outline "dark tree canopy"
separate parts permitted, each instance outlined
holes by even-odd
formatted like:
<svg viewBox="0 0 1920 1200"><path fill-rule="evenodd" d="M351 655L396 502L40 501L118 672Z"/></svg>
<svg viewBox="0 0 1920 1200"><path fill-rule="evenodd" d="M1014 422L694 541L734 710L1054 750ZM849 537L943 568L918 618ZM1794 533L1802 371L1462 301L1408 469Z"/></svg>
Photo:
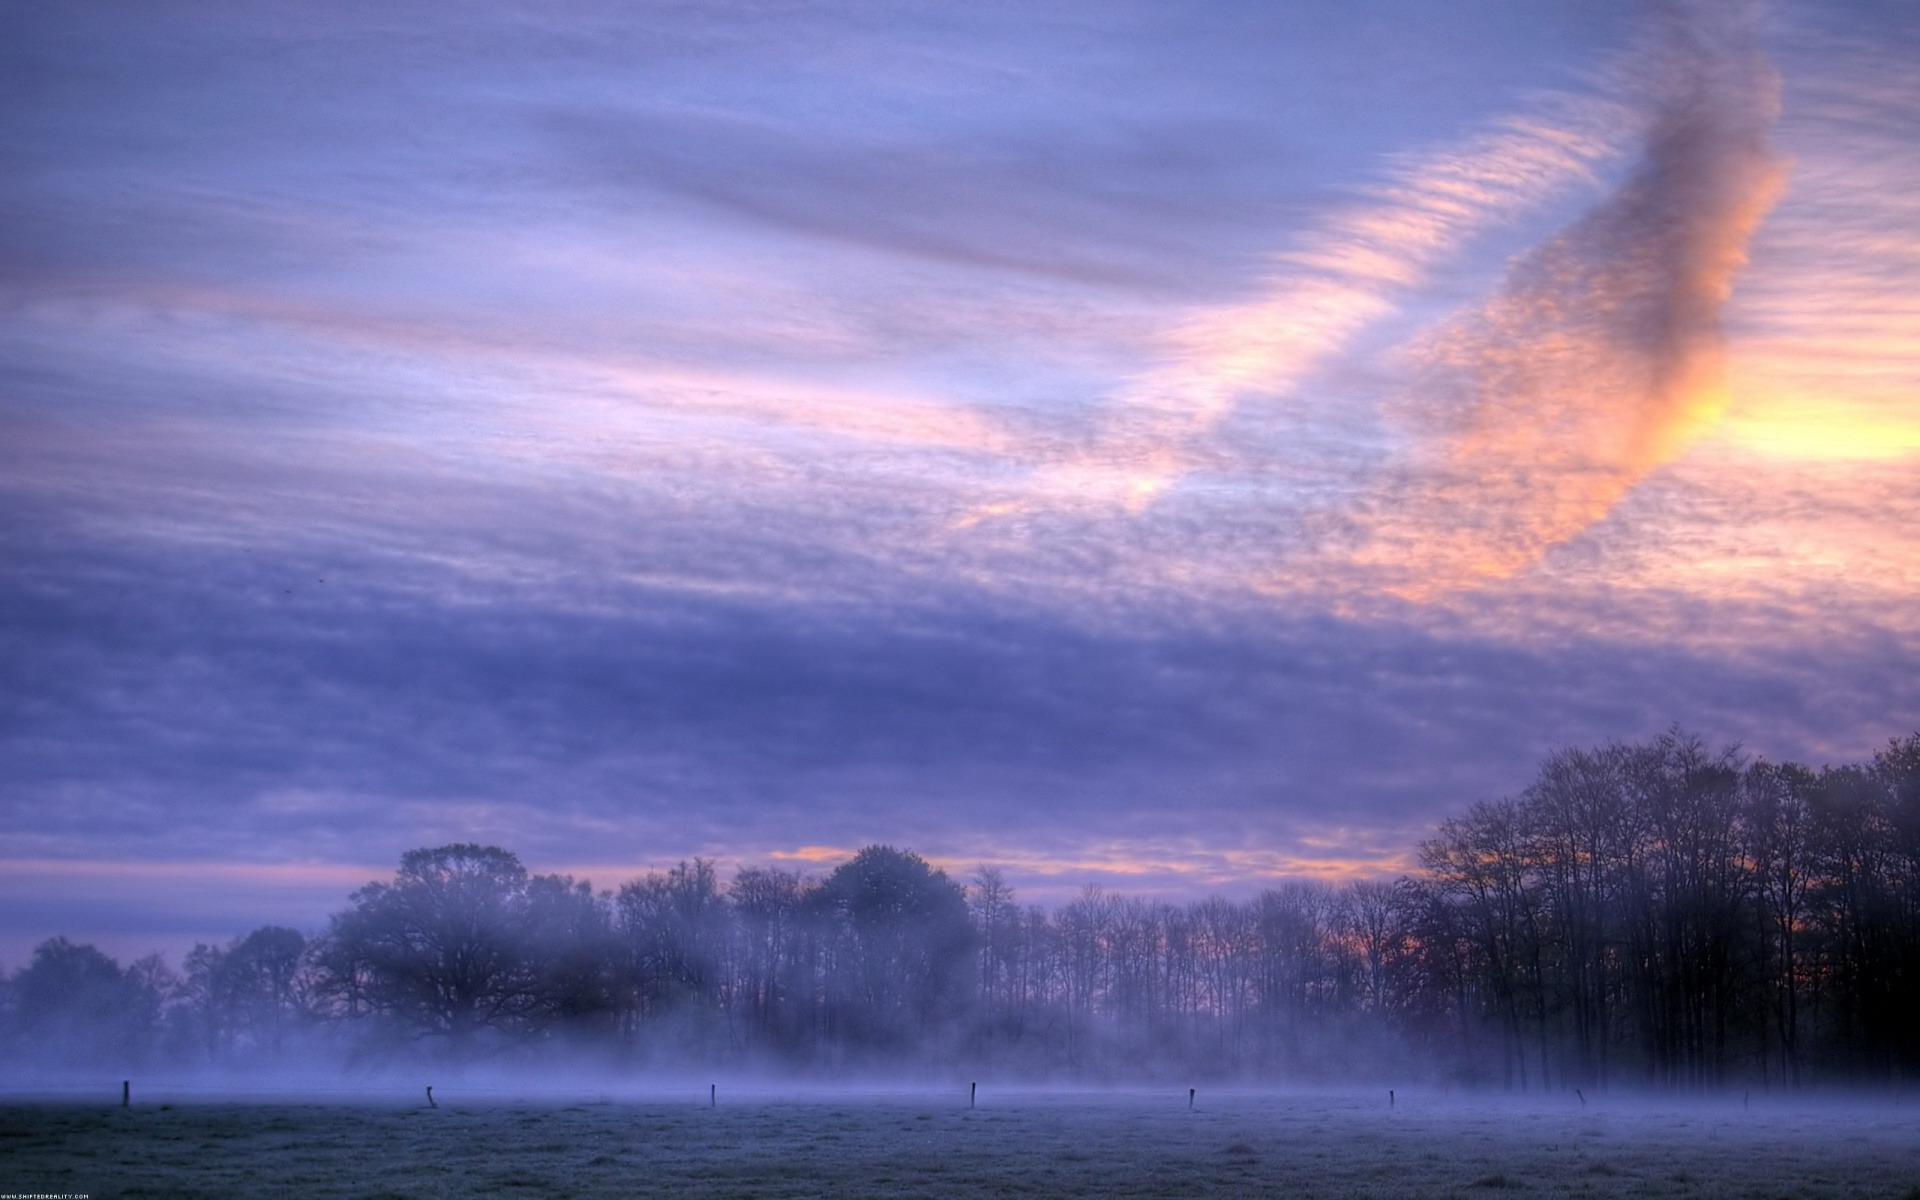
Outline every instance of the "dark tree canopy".
<svg viewBox="0 0 1920 1200"><path fill-rule="evenodd" d="M832 873L820 888L817 902L834 917L839 935L836 947L843 968L836 973L835 1009L851 1037L891 1045L911 1038L916 1030L935 1027L957 1015L968 996L974 935L963 890L917 855L877 844L864 849Z"/></svg>
<svg viewBox="0 0 1920 1200"><path fill-rule="evenodd" d="M306 938L296 930L277 926L264 926L222 948L199 944L187 955L185 990L197 1001L199 1034L215 1058L236 1054L280 1053L290 1032L310 1015Z"/></svg>
<svg viewBox="0 0 1920 1200"><path fill-rule="evenodd" d="M593 900L585 886L560 877L530 877L516 856L497 847L455 844L407 852L392 883L375 883L353 894L350 909L336 917L321 959L328 974L327 991L357 1005L393 1017L416 1034L443 1037L456 1053L468 1053L483 1034L511 1034L544 1027L599 986L566 952L570 938L540 935L593 929L597 918L580 910Z"/></svg>
<svg viewBox="0 0 1920 1200"><path fill-rule="evenodd" d="M38 945L30 963L15 976L9 989L11 1005L11 1038L18 1050L41 1059L66 1064L129 1064L139 1059L159 1023L170 980L157 958L143 959L125 970L96 948L56 937Z"/></svg>

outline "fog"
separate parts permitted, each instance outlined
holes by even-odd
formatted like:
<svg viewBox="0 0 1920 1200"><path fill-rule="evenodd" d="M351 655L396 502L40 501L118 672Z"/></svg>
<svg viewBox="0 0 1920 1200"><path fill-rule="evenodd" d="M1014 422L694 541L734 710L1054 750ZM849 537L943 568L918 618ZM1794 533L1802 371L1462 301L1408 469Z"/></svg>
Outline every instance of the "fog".
<svg viewBox="0 0 1920 1200"><path fill-rule="evenodd" d="M1891 745L1867 764L1815 769L1748 758L1677 731L1650 742L1559 751L1520 796L1472 807L1420 847L1421 871L1397 881L1285 882L1249 900L1178 903L1092 890L1054 910L1024 905L990 865L959 882L909 851L872 845L822 877L748 866L726 881L700 859L605 890L571 877L533 874L507 849L461 843L407 852L393 878L354 891L324 931L265 926L170 964L155 955L124 965L93 947L51 937L5 982L6 1087L97 1094L137 1075L144 1087L411 1094L425 1086L616 1093L803 1086L1328 1086L1602 1093L1899 1085L1919 1065L1920 735Z"/></svg>

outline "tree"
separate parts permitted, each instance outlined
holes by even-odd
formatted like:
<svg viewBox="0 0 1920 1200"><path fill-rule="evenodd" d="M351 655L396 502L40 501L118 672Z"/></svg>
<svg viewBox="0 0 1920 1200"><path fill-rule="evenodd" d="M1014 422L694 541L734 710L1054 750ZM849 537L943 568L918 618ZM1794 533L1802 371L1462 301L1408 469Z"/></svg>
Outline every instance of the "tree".
<svg viewBox="0 0 1920 1200"><path fill-rule="evenodd" d="M1744 779L1743 836L1755 894L1755 949L1758 970L1766 982L1768 1029L1762 1036L1762 1078L1768 1072L1774 1046L1779 1056L1779 1074L1784 1081L1798 1085L1802 1074L1802 1009L1809 981L1803 932L1812 910L1812 889L1819 875L1813 835L1814 815L1810 801L1818 778L1804 766L1761 762L1750 766Z"/></svg>
<svg viewBox="0 0 1920 1200"><path fill-rule="evenodd" d="M711 861L697 858L691 864L683 862L664 874L653 873L620 889L615 904L624 960L623 983L628 1010L639 1020L675 1017L677 1030L691 1040L685 1049L695 1051L715 1033L727 978L730 920Z"/></svg>
<svg viewBox="0 0 1920 1200"><path fill-rule="evenodd" d="M915 854L876 844L865 848L831 874L818 893L818 900L835 925L833 972L829 982L836 1018L842 1031L855 1041L902 1048L957 1017L964 1010L970 990L974 937L962 889Z"/></svg>
<svg viewBox="0 0 1920 1200"><path fill-rule="evenodd" d="M748 1035L783 1053L796 1054L815 1029L817 986L817 923L814 919L819 910L812 893L816 887L798 873L765 868L743 867L728 888L736 932L734 1000Z"/></svg>
<svg viewBox="0 0 1920 1200"><path fill-rule="evenodd" d="M979 960L976 967L982 1014L990 1027L1017 1028L1019 1014L1014 1002L1014 982L1018 968L1020 910L1015 901L1013 892L998 869L984 865L977 870L967 896L973 928L977 937Z"/></svg>
<svg viewBox="0 0 1920 1200"><path fill-rule="evenodd" d="M1406 952L1407 934L1400 905L1401 895L1392 883L1382 880L1359 880L1347 887L1339 910L1344 934L1349 938L1359 972L1357 997L1362 1008L1375 1015L1386 1015L1394 1005L1393 970Z"/></svg>
<svg viewBox="0 0 1920 1200"><path fill-rule="evenodd" d="M290 1029L310 1015L305 967L306 940L298 931L278 926L264 926L222 948L199 944L186 956L186 990L208 1050L215 1055L247 1050L279 1054Z"/></svg>
<svg viewBox="0 0 1920 1200"><path fill-rule="evenodd" d="M531 876L527 886L527 963L533 973L533 990L537 999L536 1016L555 1027L579 1036L611 1027L621 1007L617 944L605 895L596 895L588 881L556 876Z"/></svg>
<svg viewBox="0 0 1920 1200"><path fill-rule="evenodd" d="M57 936L36 946L31 962L16 975L11 986L16 1055L44 1060L48 1065L127 1064L137 1060L148 1050L173 981L157 956L148 956L123 971L115 961L94 947Z"/></svg>
<svg viewBox="0 0 1920 1200"><path fill-rule="evenodd" d="M534 938L540 927L529 876L516 856L500 848L457 844L406 852L392 883L374 883L354 893L349 910L333 917L328 947L319 960L332 977L330 991L392 1018L418 1038L440 1038L456 1057L473 1053L483 1035L525 1035L544 1029L556 1012L552 990L537 961Z"/></svg>
<svg viewBox="0 0 1920 1200"><path fill-rule="evenodd" d="M1491 1014L1499 1020L1505 1032L1503 1070L1508 1086L1529 1087L1529 1034L1533 1037L1544 1077L1547 1054L1543 989L1544 927L1540 890L1529 869L1530 858L1521 803L1511 800L1475 803L1464 816L1442 823L1437 837L1422 845L1421 862L1437 890L1453 907L1473 953L1474 974Z"/></svg>

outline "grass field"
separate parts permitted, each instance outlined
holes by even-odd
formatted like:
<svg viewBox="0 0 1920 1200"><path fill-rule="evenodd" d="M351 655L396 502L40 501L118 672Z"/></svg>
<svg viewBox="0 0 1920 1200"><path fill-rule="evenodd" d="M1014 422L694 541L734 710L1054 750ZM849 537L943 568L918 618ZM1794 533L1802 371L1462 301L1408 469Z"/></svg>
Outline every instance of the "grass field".
<svg viewBox="0 0 1920 1200"><path fill-rule="evenodd" d="M1583 1109L1573 1098L1476 1100L1403 1094L1391 1109L1384 1096L1205 1093L1191 1113L1184 1093L982 1093L978 1110L967 1110L965 1095L723 1096L715 1110L698 1097L573 1103L450 1090L435 1110L398 1101L313 1103L150 1099L131 1108L60 1100L0 1101L0 1193L221 1197L860 1197L1394 1197L1401 1196L1920 1197L1920 1108L1882 1099L1828 1105L1723 1099L1656 1104L1597 1098Z"/></svg>

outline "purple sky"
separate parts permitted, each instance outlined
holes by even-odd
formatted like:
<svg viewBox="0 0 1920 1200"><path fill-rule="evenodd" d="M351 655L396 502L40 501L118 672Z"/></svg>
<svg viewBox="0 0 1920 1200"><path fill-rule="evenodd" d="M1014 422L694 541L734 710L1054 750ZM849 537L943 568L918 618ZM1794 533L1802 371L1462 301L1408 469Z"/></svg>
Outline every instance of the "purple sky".
<svg viewBox="0 0 1920 1200"><path fill-rule="evenodd" d="M127 954L231 937L269 920L311 928L411 846L475 839L608 885L690 855L823 868L873 840L912 847L959 873L996 862L1030 900L1093 884L1182 895L1395 869L1437 817L1522 786L1549 747L1652 735L1674 722L1776 758L1855 760L1920 722L1920 11L1905 3L1159 2L427 5L15 4L0 21L0 539L0 965L59 932Z"/></svg>

